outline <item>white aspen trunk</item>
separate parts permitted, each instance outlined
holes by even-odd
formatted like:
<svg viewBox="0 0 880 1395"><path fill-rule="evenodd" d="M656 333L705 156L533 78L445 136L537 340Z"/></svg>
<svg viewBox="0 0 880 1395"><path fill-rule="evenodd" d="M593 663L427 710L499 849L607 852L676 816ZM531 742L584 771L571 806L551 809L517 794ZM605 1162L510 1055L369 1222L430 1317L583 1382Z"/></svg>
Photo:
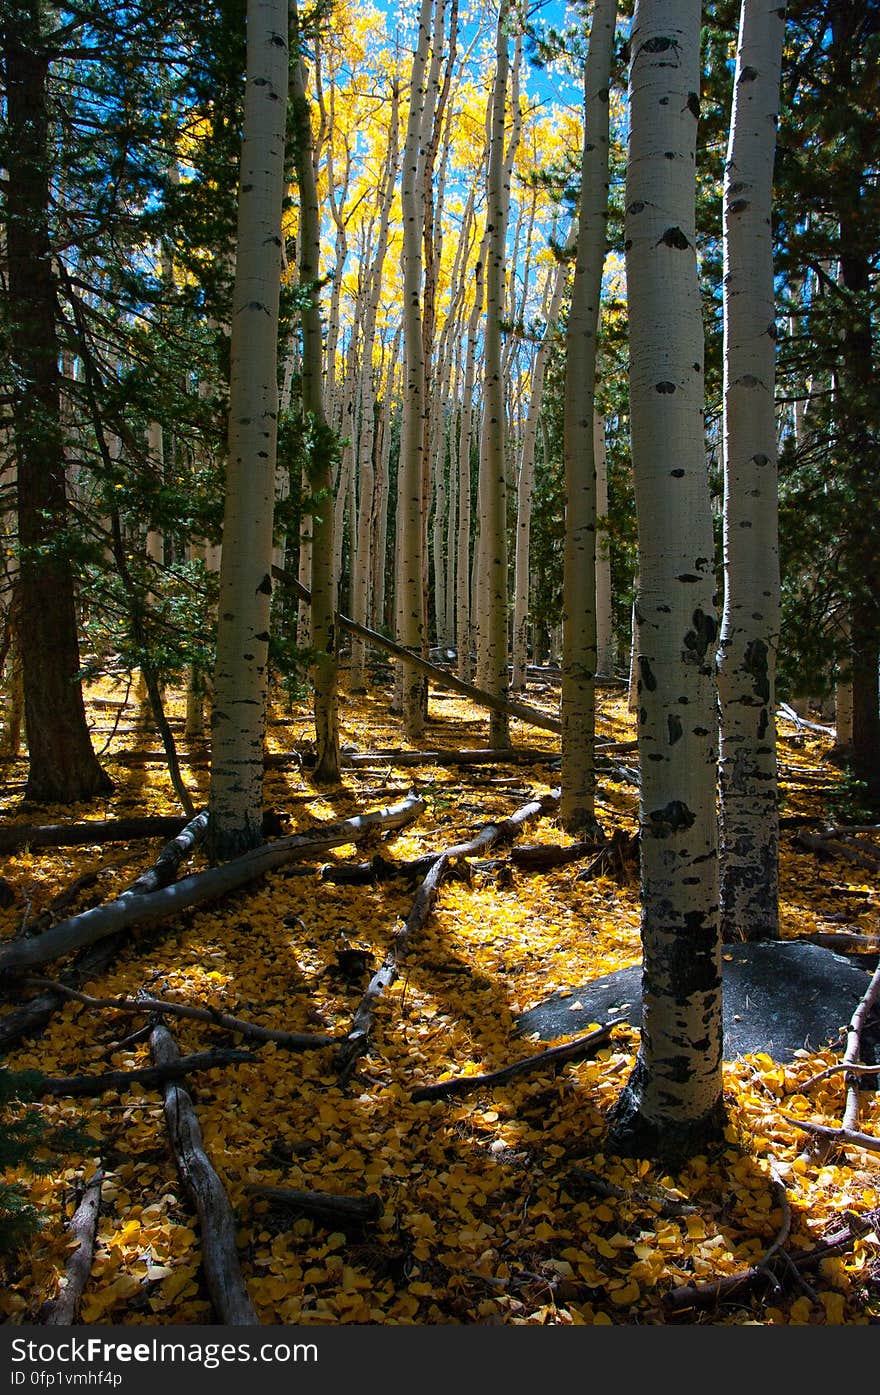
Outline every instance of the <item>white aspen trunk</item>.
<svg viewBox="0 0 880 1395"><path fill-rule="evenodd" d="M505 168L504 132L509 63L508 48L509 0L500 0L496 36L496 67L493 85L491 131L487 181L487 242L483 425L481 437L479 500L480 504L478 666L481 685L496 697L505 698L508 690L507 581L505 411L502 366L501 323L505 307L506 235L510 193L509 177ZM490 747L509 746L509 719L505 713L490 713L488 739Z"/></svg>
<svg viewBox="0 0 880 1395"><path fill-rule="evenodd" d="M476 364L476 348L479 323L482 312L484 285L484 261L482 250L474 274L474 300L469 320L458 444L458 503L456 609L456 635L459 676L468 682L472 675L471 568L471 450Z"/></svg>
<svg viewBox="0 0 880 1395"><path fill-rule="evenodd" d="M594 453L596 472L596 500L597 516L596 549L596 673L611 678L614 670L614 653L610 550L608 526L608 492L607 457L604 416L594 411L593 425Z"/></svg>
<svg viewBox="0 0 880 1395"><path fill-rule="evenodd" d="M525 687L529 620L530 543L531 521L535 471L535 453L545 374L551 351L558 332L558 320L567 279L565 262L559 262L553 274L553 292L546 313L545 331L537 353L533 370L530 397L526 418L517 484L517 506L514 575L514 603L511 689L520 693Z"/></svg>
<svg viewBox="0 0 880 1395"><path fill-rule="evenodd" d="M398 167L398 120L399 90L396 80L393 85L389 118L389 139L384 174L384 185L376 250L367 279L361 358L360 430L358 440L358 465L359 503L357 519L357 542L353 564L351 614L355 622L364 625L370 616L370 586L378 510L374 462L375 436L376 381L373 360L377 316L382 287L383 270L388 242L389 221ZM366 650L363 641L353 637L351 641L350 690L356 692L365 691L365 666Z"/></svg>
<svg viewBox="0 0 880 1395"><path fill-rule="evenodd" d="M721 722L719 766L721 926L725 940L778 939L778 807L775 725L775 675L780 623L780 591L777 512L777 446L774 396L775 338L771 214L774 153L784 29L784 7L779 0L743 0L724 188L724 605L717 659Z"/></svg>
<svg viewBox="0 0 880 1395"><path fill-rule="evenodd" d="M391 419L400 344L401 331L398 327L392 346L386 378L380 417L381 438L377 455L376 504L376 533L372 556L373 576L371 592L372 598L372 627L385 633L386 615L387 541L390 483Z"/></svg>
<svg viewBox="0 0 880 1395"><path fill-rule="evenodd" d="M638 712L639 706L638 678L639 626L637 600L633 600L631 619L631 635L628 682L628 711L634 713ZM638 573L634 579L635 596L638 597L639 589Z"/></svg>
<svg viewBox="0 0 880 1395"><path fill-rule="evenodd" d="M291 0L290 10L296 49L291 62L290 80L296 136L294 143L294 161L300 198L299 272L301 285L308 288L308 299L302 310L303 365L302 378L303 413L314 437L310 474L311 489L321 496L313 519L311 564L311 679L314 693L315 763L313 777L317 783L336 783L340 779L337 681L338 659L338 633L336 625L336 573L334 569L334 517L332 493L331 446L324 405L322 329L319 305L320 249L320 226L311 123L296 1Z"/></svg>
<svg viewBox="0 0 880 1395"><path fill-rule="evenodd" d="M695 146L699 110L701 5L698 0L637 0L630 42L630 125L626 199L626 228L632 451L639 533L639 689L640 819L643 967L641 1044L635 1068L613 1112L609 1146L620 1151L674 1158L704 1149L722 1130L722 1011L718 909L714 651L716 640L711 507L704 444L704 342L695 248Z"/></svg>
<svg viewBox="0 0 880 1395"><path fill-rule="evenodd" d="M609 84L617 5L616 0L595 0L584 79L585 118L577 254L567 330L564 399L564 458L566 489L565 536L564 546L561 777L560 821L569 833L595 828L596 531L596 474L593 433L598 329L608 210L609 160Z"/></svg>
<svg viewBox="0 0 880 1395"><path fill-rule="evenodd" d="M431 0L421 0L417 46L413 54L409 98L410 104L402 162L401 199L403 222L403 319L404 365L403 406L398 476L396 620L398 643L421 655L423 639L423 482L425 407L425 371L422 323L422 244L424 225L422 174L423 165L419 148L425 98L425 81L432 13ZM408 665L401 674L403 719L407 738L419 738L425 725L425 693L423 677Z"/></svg>
<svg viewBox="0 0 880 1395"><path fill-rule="evenodd" d="M277 428L277 349L288 66L288 0L247 0L247 75L239 189L236 267L232 322L228 457L212 724L212 755L210 789L210 844L213 858L225 859L262 842L263 745L266 717L272 538Z"/></svg>

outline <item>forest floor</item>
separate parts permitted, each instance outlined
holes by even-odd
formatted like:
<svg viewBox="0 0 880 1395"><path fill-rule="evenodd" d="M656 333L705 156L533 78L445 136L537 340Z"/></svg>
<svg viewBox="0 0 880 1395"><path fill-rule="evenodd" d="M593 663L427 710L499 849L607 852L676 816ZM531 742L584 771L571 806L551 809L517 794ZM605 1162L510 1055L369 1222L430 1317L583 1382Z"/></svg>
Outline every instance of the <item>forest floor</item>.
<svg viewBox="0 0 880 1395"><path fill-rule="evenodd" d="M674 1172L603 1151L605 1120L633 1067L639 1034L625 1023L589 1058L534 1070L463 1096L413 1102L413 1091L431 1082L492 1071L546 1048L516 1031L516 1015L550 997L640 960L638 878L634 861L579 880L588 858L540 872L517 868L508 847L478 855L469 877L449 877L378 1006L367 1052L343 1083L331 1048L293 1054L278 1044L255 1045L199 1021L167 1019L182 1054L235 1044L258 1052L255 1060L202 1072L184 1082L195 1103L206 1148L234 1208L242 1273L262 1324L863 1324L880 1322L880 1184L877 1154L848 1144L816 1158L796 1120L839 1127L846 1093L841 1072L810 1081L841 1060L842 1040L782 1064L761 1053L725 1064L726 1145ZM340 886L290 864L220 901L134 936L88 992L106 998L139 993L207 1006L285 1031L346 1035L368 981L412 906L418 884L399 879ZM21 1178L45 1218L39 1236L5 1266L0 1321L31 1324L57 1292L72 1243L66 1227L85 1183L100 1166L104 1174L96 1247L79 1323L195 1324L216 1322L204 1280L198 1221L169 1149L160 1090L134 1085L89 1099L44 1099L37 1108L49 1124L83 1124L90 1146L62 1157L45 1176ZM318 792L299 761L266 772L266 806L287 813L286 834L392 803L414 788L425 802L424 812L402 831L316 859L323 865L437 853L555 787L559 770L551 763L397 766L391 757L345 772L342 784ZM89 693L93 742L117 787L105 807L27 808L22 803L25 762L7 762L0 800L2 826L178 812L157 742L124 692L105 683ZM863 846L862 864L801 849L787 824L781 846L782 935L878 933L879 859ZM66 914L113 898L153 861L166 839L17 852L2 867L14 898L0 913L0 940L16 936L80 876L98 874ZM5 1064L58 1076L150 1065L148 1044L125 1040L144 1020L68 1001L43 1030L10 1050ZM840 823L841 773L828 759L831 738L780 719L783 815ZM385 686L364 697L343 696L341 722L344 746L365 752L406 745ZM373 1218L356 1223L308 1218L254 1195L253 1183L379 1198ZM456 695L433 691L423 749L483 747L486 715ZM619 755L600 779L599 817L606 835L636 829L635 753ZM706 1308L670 1303L670 1292L685 1283L710 1284L754 1267L775 1247L771 1278L710 1300ZM277 698L266 748L275 753L307 752L312 732L308 705ZM198 808L208 799L207 747L182 736L183 695L168 692L184 773ZM599 736L623 742L634 734L622 687L600 693ZM842 1251L800 1271L779 1256L802 1257L843 1226L852 1232ZM570 844L549 812L524 824L518 843ZM880 1099L865 1080L858 1128L880 1135ZM559 691L550 677L531 682L525 700L555 713ZM513 722L512 744L558 751L558 739ZM362 972L342 973L336 955L345 947L364 950Z"/></svg>

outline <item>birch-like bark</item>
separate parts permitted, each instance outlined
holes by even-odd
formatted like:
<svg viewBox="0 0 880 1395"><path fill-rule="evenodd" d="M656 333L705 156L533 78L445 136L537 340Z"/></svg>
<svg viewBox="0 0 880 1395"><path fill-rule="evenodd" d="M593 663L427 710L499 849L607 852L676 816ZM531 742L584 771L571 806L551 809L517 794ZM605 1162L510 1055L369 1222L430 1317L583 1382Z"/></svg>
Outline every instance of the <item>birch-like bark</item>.
<svg viewBox="0 0 880 1395"><path fill-rule="evenodd" d="M593 430L600 302L607 233L609 170L609 83L617 7L616 0L596 0L584 76L584 143L575 271L566 337L563 444L566 491L563 595L562 722L562 756L560 820L568 832L595 829L596 518L596 478Z"/></svg>
<svg viewBox="0 0 880 1395"><path fill-rule="evenodd" d="M471 517L472 513L471 452L476 365L476 351L479 323L482 312L484 292L484 261L482 250L474 274L474 300L469 320L458 446L458 515L456 605L456 636L459 676L466 682L473 676L471 594Z"/></svg>
<svg viewBox="0 0 880 1395"><path fill-rule="evenodd" d="M509 67L508 42L510 0L501 0L496 31L496 67L493 85L491 128L487 182L487 227L486 310L484 333L484 388L479 490L480 512L479 568L480 604L478 631L478 669L481 685L498 698L506 698L508 686L505 412L502 366L501 324L505 308L506 237L511 185L505 169L504 131ZM504 712L490 713L488 740L491 747L509 746L509 719Z"/></svg>
<svg viewBox="0 0 880 1395"><path fill-rule="evenodd" d="M313 137L297 5L291 0L290 11L296 46L289 71L295 128L294 163L300 198L299 274L306 301L302 310L302 411L313 438L309 472L311 487L318 500L312 528L311 583L311 678L313 689L316 761L312 778L319 783L337 783L340 777L337 692L338 642L335 619L336 599L336 573L334 569L334 518L331 463L333 453L324 409L322 332L319 304L320 250L320 222L313 150Z"/></svg>
<svg viewBox="0 0 880 1395"><path fill-rule="evenodd" d="M403 222L403 314L404 370L403 403L398 477L396 622L399 644L413 652L421 653L423 638L423 551L422 504L425 402L425 370L422 325L422 243L424 219L420 142L425 94L425 79L431 26L432 0L421 0L417 46L413 54L409 96L410 104L402 162L401 199ZM403 719L407 738L415 739L423 732L425 720L424 680L410 665L401 674Z"/></svg>
<svg viewBox="0 0 880 1395"><path fill-rule="evenodd" d="M594 410L593 426L594 454L596 473L596 497L597 519L596 544L596 669L599 676L612 677L614 669L613 621L609 533L608 528L608 492L607 457L604 416Z"/></svg>
<svg viewBox="0 0 880 1395"><path fill-rule="evenodd" d="M780 623L780 592L777 507L777 445L774 395L775 329L771 214L773 170L784 28L784 4L779 0L742 0L730 133L724 184L723 223L724 267L724 606L717 659L720 717L719 779L721 828L720 873L722 935L727 940L778 939L778 806L775 725L775 673Z"/></svg>
<svg viewBox="0 0 880 1395"><path fill-rule="evenodd" d="M525 687L529 618L530 546L532 503L534 487L537 432L542 403L544 379L551 352L559 330L558 321L567 280L565 262L560 260L553 273L553 289L549 304L546 308L544 333L536 355L532 376L530 396L525 423L517 484L517 504L514 575L514 599L511 689L521 693ZM573 245L573 234L569 241Z"/></svg>
<svg viewBox="0 0 880 1395"><path fill-rule="evenodd" d="M228 451L213 708L209 838L212 856L222 861L262 842L263 747L268 689L268 648L277 428L277 349L281 256L281 222L284 181L285 125L288 78L288 0L247 0L247 74L240 172L235 285L232 318Z"/></svg>
<svg viewBox="0 0 880 1395"><path fill-rule="evenodd" d="M701 5L698 0L637 0L630 42L630 118L625 235L628 296L632 452L639 533L639 709L642 980L643 1025L636 1067L612 1114L611 1147L641 1154L682 1156L718 1137L722 1124L722 1024L716 811L715 617L712 519L703 432L704 346L695 246L695 145L699 109Z"/></svg>

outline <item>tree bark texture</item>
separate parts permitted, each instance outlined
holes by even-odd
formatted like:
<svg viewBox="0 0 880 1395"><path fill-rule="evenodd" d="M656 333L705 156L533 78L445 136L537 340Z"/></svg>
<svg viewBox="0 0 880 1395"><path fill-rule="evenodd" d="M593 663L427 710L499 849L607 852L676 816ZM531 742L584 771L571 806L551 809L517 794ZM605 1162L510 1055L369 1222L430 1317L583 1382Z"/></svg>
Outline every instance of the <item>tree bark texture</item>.
<svg viewBox="0 0 880 1395"><path fill-rule="evenodd" d="M596 470L593 435L599 316L607 230L609 173L609 85L617 6L616 0L596 0L584 73L584 135L576 262L566 337L563 438L566 491L563 604L561 821L569 833L594 826L595 774L596 576Z"/></svg>
<svg viewBox="0 0 880 1395"><path fill-rule="evenodd" d="M636 1067L613 1113L611 1143L622 1151L676 1155L699 1149L720 1131L722 1115L722 1016L715 795L716 749L714 654L716 639L712 524L703 435L703 332L695 250L695 146L699 107L701 6L698 0L637 0L631 36L630 117L625 230L629 303L631 433L639 538L638 736L641 770L640 807L644 1024Z"/></svg>
<svg viewBox="0 0 880 1395"><path fill-rule="evenodd" d="M775 396L775 325L771 212L773 171L785 11L779 0L743 0L724 188L724 604L717 661L720 711L721 920L724 939L766 940L778 938L778 808L775 724L775 673L780 623Z"/></svg>
<svg viewBox="0 0 880 1395"><path fill-rule="evenodd" d="M91 746L78 674L80 665L73 571L70 559L57 323L57 287L50 228L52 194L47 102L50 52L41 32L41 6L37 0L25 0L10 6L0 24L0 37L6 105L6 246L9 349L13 382L12 431L17 473L17 499L20 560L17 637L21 657L29 767L24 797L38 802L67 804L110 792L113 783L100 766Z"/></svg>
<svg viewBox="0 0 880 1395"><path fill-rule="evenodd" d="M213 857L221 860L261 843L263 758L268 680L268 654L278 409L277 348L281 262L281 232L288 77L288 0L247 0L247 75L240 173L236 267L232 320L228 453L214 687L209 839Z"/></svg>

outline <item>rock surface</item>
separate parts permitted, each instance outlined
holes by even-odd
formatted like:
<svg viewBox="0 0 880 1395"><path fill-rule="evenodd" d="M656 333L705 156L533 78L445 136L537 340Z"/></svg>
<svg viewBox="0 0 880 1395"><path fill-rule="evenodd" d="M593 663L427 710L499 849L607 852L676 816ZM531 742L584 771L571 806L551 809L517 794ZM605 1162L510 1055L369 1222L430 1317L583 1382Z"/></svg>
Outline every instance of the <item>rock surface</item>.
<svg viewBox="0 0 880 1395"><path fill-rule="evenodd" d="M779 1062L790 1061L798 1049L813 1051L826 1046L843 1047L851 1016L867 987L871 975L842 956L812 944L783 941L722 946L724 1057L728 1060L763 1051ZM635 964L582 986L559 992L520 1015L516 1022L521 1033L545 1040L582 1033L592 1024L623 1016L636 1027L641 1023L641 964ZM875 1018L863 1042L865 1062L874 1064L880 1053L880 1022Z"/></svg>

